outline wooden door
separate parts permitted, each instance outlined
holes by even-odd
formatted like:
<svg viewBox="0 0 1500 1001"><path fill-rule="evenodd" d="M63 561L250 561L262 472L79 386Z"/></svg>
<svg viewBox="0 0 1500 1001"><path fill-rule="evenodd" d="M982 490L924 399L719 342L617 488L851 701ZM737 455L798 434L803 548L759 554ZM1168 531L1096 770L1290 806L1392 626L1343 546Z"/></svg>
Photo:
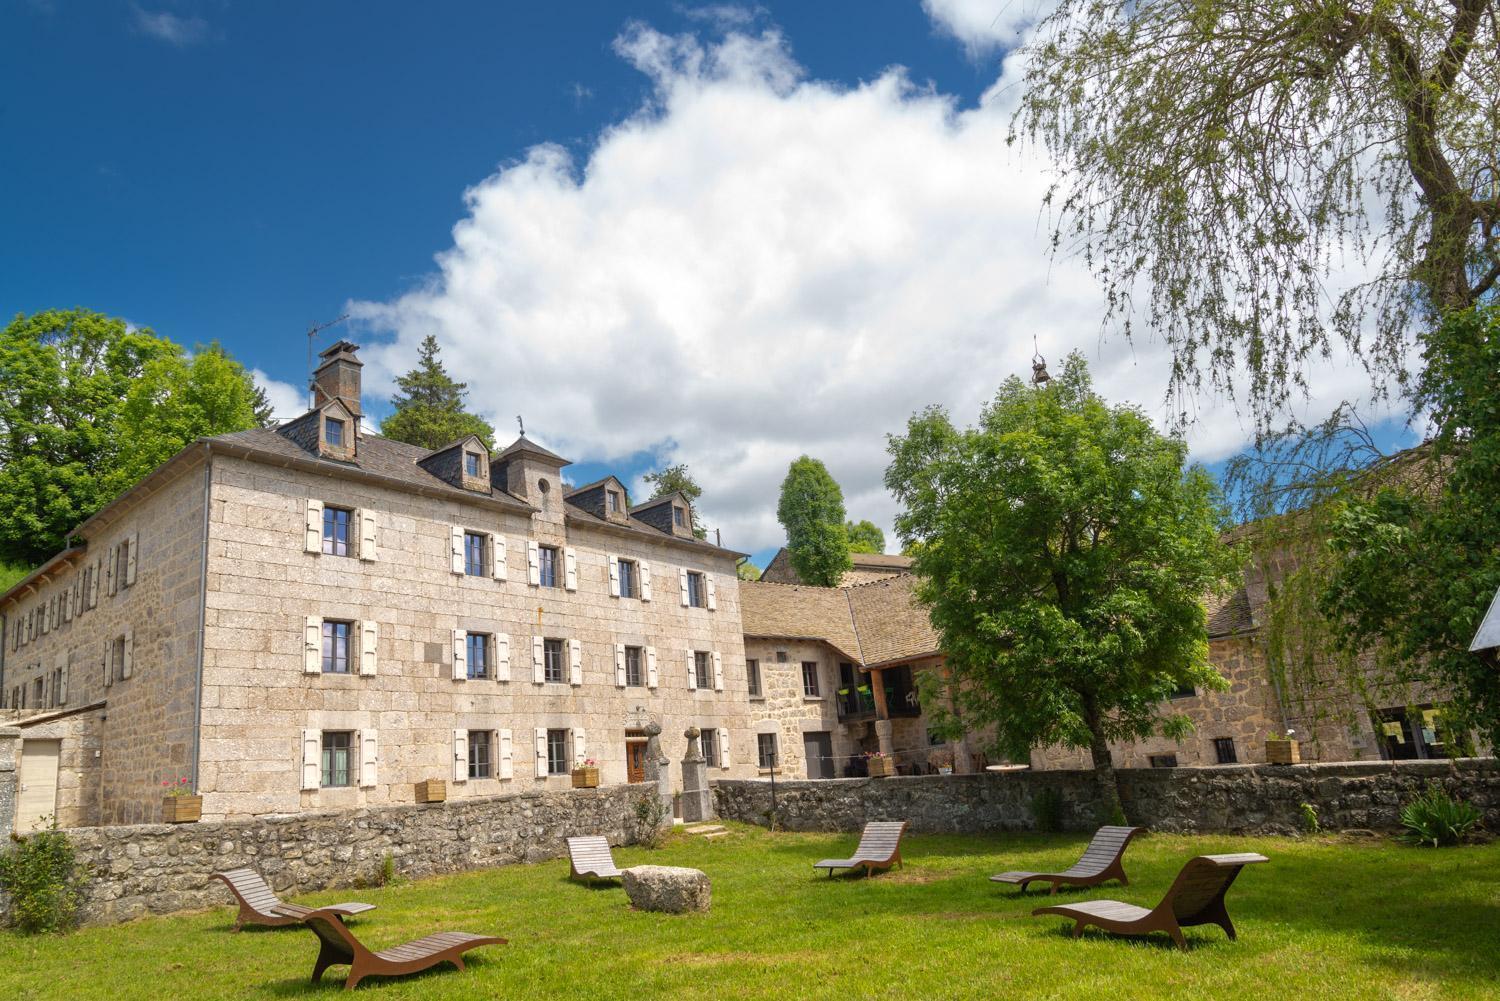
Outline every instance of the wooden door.
<svg viewBox="0 0 1500 1001"><path fill-rule="evenodd" d="M60 740L27 740L23 742L19 777L20 785L15 824L17 833L26 833L51 821L56 814L57 777L60 753Z"/></svg>
<svg viewBox="0 0 1500 1001"><path fill-rule="evenodd" d="M627 739L626 747L627 781L631 783L644 782L646 773L646 739Z"/></svg>
<svg viewBox="0 0 1500 1001"><path fill-rule="evenodd" d="M811 779L828 779L837 776L832 757L832 747L831 734L826 731L803 733L806 764L806 778Z"/></svg>

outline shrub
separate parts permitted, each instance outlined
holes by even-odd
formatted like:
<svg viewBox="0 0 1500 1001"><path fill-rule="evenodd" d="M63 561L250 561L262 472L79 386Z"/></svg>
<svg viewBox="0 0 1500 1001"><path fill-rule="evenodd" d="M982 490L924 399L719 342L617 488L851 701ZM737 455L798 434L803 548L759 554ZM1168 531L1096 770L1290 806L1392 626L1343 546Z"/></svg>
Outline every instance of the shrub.
<svg viewBox="0 0 1500 1001"><path fill-rule="evenodd" d="M1316 807L1312 803L1302 802L1299 807L1302 831L1307 834L1312 835L1319 833L1321 829L1320 822Z"/></svg>
<svg viewBox="0 0 1500 1001"><path fill-rule="evenodd" d="M1452 797L1436 783L1429 783L1425 790L1403 807L1400 819L1409 832L1403 838L1411 843L1436 847L1458 845L1482 820L1482 812L1468 802Z"/></svg>
<svg viewBox="0 0 1500 1001"><path fill-rule="evenodd" d="M667 819L667 808L661 796L653 792L640 799L636 804L637 834L638 843L653 849L661 847L665 839L665 830L664 823Z"/></svg>
<svg viewBox="0 0 1500 1001"><path fill-rule="evenodd" d="M375 876L375 886L380 887L395 885L399 879L399 875L393 853L387 851L382 857Z"/></svg>
<svg viewBox="0 0 1500 1001"><path fill-rule="evenodd" d="M1061 794L1056 788L1047 787L1036 793L1032 798L1030 808L1037 831L1044 833L1054 833L1062 830L1062 816L1063 802Z"/></svg>
<svg viewBox="0 0 1500 1001"><path fill-rule="evenodd" d="M58 829L54 820L51 827L26 835L11 834L14 848L0 857L0 887L11 896L11 925L28 934L59 932L75 927L88 875L87 868L77 862L74 848L66 833Z"/></svg>

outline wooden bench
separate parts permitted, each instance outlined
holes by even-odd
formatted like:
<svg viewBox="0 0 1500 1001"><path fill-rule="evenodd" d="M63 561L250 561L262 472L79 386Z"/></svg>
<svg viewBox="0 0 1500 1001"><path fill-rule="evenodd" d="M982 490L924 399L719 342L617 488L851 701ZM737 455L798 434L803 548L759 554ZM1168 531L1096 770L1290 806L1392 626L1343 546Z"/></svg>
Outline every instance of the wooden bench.
<svg viewBox="0 0 1500 1001"><path fill-rule="evenodd" d="M570 878L620 878L622 873L615 865L610 847L606 839L600 836L567 837L567 843L571 869Z"/></svg>
<svg viewBox="0 0 1500 1001"><path fill-rule="evenodd" d="M397 976L415 973L448 961L461 971L465 969L463 954L480 946L506 943L507 939L459 932L440 932L388 949L372 952L356 939L337 913L326 909L309 912L302 921L320 940L320 949L312 975L312 983L319 983L325 970L334 964L351 966L345 985L346 990L351 990L366 976Z"/></svg>
<svg viewBox="0 0 1500 1001"><path fill-rule="evenodd" d="M990 881L1019 885L1021 893L1026 892L1029 882L1046 881L1051 883L1050 893L1054 895L1060 885L1087 887L1099 885L1112 879L1128 886L1129 881L1123 868L1123 855L1130 841L1143 828L1118 826L1104 826L1097 831L1080 860L1068 869L1055 873L1021 871L1007 872L991 876Z"/></svg>
<svg viewBox="0 0 1500 1001"><path fill-rule="evenodd" d="M314 908L282 902L259 873L250 867L212 873L210 878L219 880L227 886L240 906L233 928L238 931L246 924L255 924L272 927L279 927L301 923ZM373 910L375 905L353 902L348 902L320 908L339 915L341 919Z"/></svg>
<svg viewBox="0 0 1500 1001"><path fill-rule="evenodd" d="M902 864L900 845L908 822L871 822L865 826L856 850L849 859L827 859L814 863L814 868L826 868L831 878L835 868L864 868L867 877L877 870L886 870L897 864Z"/></svg>
<svg viewBox="0 0 1500 1001"><path fill-rule="evenodd" d="M1057 914L1074 920L1073 938L1079 937L1086 926L1092 925L1113 933L1132 935L1165 930L1181 949L1188 947L1181 928L1211 923L1219 925L1231 941L1237 937L1224 904L1225 895L1244 866L1269 861L1265 856L1254 853L1237 853L1200 856L1188 861L1156 908L1148 909L1118 901L1102 900L1048 906L1036 909L1034 915Z"/></svg>

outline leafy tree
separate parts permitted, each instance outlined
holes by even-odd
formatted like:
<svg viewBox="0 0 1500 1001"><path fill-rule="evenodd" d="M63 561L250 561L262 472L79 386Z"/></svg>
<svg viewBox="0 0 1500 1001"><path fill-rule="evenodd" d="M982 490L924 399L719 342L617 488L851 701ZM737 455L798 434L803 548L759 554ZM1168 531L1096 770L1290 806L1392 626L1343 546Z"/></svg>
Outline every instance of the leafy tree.
<svg viewBox="0 0 1500 1001"><path fill-rule="evenodd" d="M928 606L951 672L951 691L968 727L993 725L999 751L1023 759L1035 746L1057 744L1088 749L1111 815L1120 807L1109 742L1157 733L1180 738L1192 729L1186 717L1162 712L1173 691L1184 684L1222 690L1227 685L1207 661L1205 595L1225 590L1239 565L1239 554L1219 539L1227 521L1215 484L1201 468L1185 466L1186 447L1181 438L1162 436L1138 408L1107 405L1093 390L1083 358L1074 353L1045 389L1008 379L974 428L958 429L937 406L912 417L903 436L892 436L886 484L905 508L896 519L896 531L914 556L919 598ZM957 725L951 714L938 714L946 731Z"/></svg>
<svg viewBox="0 0 1500 1001"><path fill-rule="evenodd" d="M777 511L778 519L786 531L788 554L793 568L803 581L818 586L836 586L851 565L845 510L841 490L822 462L804 455L792 462L782 485Z"/></svg>
<svg viewBox="0 0 1500 1001"><path fill-rule="evenodd" d="M689 501L692 517L692 528L695 538L706 539L706 529L703 525L697 511L697 502L703 490L690 474L685 464L673 464L655 472L645 474L643 479L651 488L651 499L675 492L679 492Z"/></svg>
<svg viewBox="0 0 1500 1001"><path fill-rule="evenodd" d="M29 567L0 561L0 592L7 590L26 576L30 571Z"/></svg>
<svg viewBox="0 0 1500 1001"><path fill-rule="evenodd" d="M22 565L35 565L64 546L72 529L196 437L246 429L255 425L249 375L213 345L188 360L179 344L90 310L74 309L19 315L0 332L0 560Z"/></svg>
<svg viewBox="0 0 1500 1001"><path fill-rule="evenodd" d="M761 579L762 571L747 559L743 559L738 562L736 568L736 573L739 580L746 581L757 581Z"/></svg>
<svg viewBox="0 0 1500 1001"><path fill-rule="evenodd" d="M846 522L846 531L850 553L884 554L885 546L883 531L873 523L867 520L863 520L857 523L850 521Z"/></svg>
<svg viewBox="0 0 1500 1001"><path fill-rule="evenodd" d="M1224 388L1243 365L1260 427L1305 380L1305 367L1339 339L1377 373L1404 379L1408 340L1431 329L1437 315L1479 303L1500 281L1500 115L1500 21L1493 0L1351 0L1347 3L1251 3L1244 0L1060 0L1030 46L1015 134L1044 141L1063 171L1048 199L1056 211L1054 247L1077 247L1105 285L1113 315L1129 333L1132 316L1143 316L1174 350L1173 393L1200 385L1206 367L1212 383ZM1347 288L1328 287L1351 259L1369 278Z"/></svg>
<svg viewBox="0 0 1500 1001"><path fill-rule="evenodd" d="M396 380L400 391L391 400L394 410L380 425L380 433L385 437L431 450L443 447L471 434L480 438L488 448L494 449L494 429L487 421L465 409L466 385L451 378L439 358L440 348L434 335L429 335L421 342L417 366Z"/></svg>

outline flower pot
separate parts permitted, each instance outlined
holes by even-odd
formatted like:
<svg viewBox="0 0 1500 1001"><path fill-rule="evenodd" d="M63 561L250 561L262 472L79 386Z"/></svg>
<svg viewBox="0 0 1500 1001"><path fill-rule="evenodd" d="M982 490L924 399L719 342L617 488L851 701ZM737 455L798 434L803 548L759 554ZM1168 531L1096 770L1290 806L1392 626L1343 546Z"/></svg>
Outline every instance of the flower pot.
<svg viewBox="0 0 1500 1001"><path fill-rule="evenodd" d="M202 812L202 797L197 795L163 797L163 823L188 823L200 821Z"/></svg>
<svg viewBox="0 0 1500 1001"><path fill-rule="evenodd" d="M895 763L892 758L872 758L867 759L868 776L873 777L890 777L896 775Z"/></svg>
<svg viewBox="0 0 1500 1001"><path fill-rule="evenodd" d="M953 775L953 766L939 766L939 775Z"/></svg>
<svg viewBox="0 0 1500 1001"><path fill-rule="evenodd" d="M446 801L446 780L428 780L416 783L416 802L421 803L438 803Z"/></svg>
<svg viewBox="0 0 1500 1001"><path fill-rule="evenodd" d="M600 782L599 775L599 768L595 766L580 766L572 770L571 774L572 786L576 788L593 788L599 786Z"/></svg>
<svg viewBox="0 0 1500 1001"><path fill-rule="evenodd" d="M1300 746L1298 740L1266 740L1266 754L1267 764L1290 765L1300 763Z"/></svg>

